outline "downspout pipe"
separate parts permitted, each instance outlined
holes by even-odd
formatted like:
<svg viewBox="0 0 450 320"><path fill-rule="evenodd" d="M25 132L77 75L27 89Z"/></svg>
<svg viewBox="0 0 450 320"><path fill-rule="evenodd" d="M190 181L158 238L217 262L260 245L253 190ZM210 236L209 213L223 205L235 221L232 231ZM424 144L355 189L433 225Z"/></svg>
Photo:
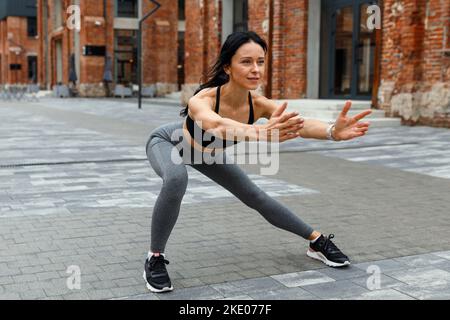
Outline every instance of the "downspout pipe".
<svg viewBox="0 0 450 320"><path fill-rule="evenodd" d="M272 98L272 84L273 78L272 74L273 70L273 52L272 48L273 42L273 36L274 4L274 0L269 0L269 24L268 55L269 60L268 67L267 87L266 90L266 97L270 99Z"/></svg>

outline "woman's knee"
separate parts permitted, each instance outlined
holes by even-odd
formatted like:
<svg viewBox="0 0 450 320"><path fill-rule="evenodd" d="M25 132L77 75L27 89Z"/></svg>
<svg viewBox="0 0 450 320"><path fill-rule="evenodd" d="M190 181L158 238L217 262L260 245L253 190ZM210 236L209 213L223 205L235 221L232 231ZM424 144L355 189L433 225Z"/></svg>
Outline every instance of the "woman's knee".
<svg viewBox="0 0 450 320"><path fill-rule="evenodd" d="M187 187L188 181L188 177L185 167L177 169L169 170L168 174L166 174L163 178L163 188L166 188L171 194L178 195L184 195L185 192Z"/></svg>
<svg viewBox="0 0 450 320"><path fill-rule="evenodd" d="M245 193L243 201L245 204L251 208L256 209L260 206L263 205L269 196L262 190L258 188L258 189L249 190Z"/></svg>

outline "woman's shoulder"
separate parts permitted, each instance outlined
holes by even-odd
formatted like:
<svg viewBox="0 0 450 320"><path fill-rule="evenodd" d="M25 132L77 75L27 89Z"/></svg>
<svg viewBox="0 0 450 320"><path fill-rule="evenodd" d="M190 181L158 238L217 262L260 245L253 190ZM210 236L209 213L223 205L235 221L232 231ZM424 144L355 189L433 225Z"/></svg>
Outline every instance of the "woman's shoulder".
<svg viewBox="0 0 450 320"><path fill-rule="evenodd" d="M211 88L205 88L200 91L195 95L190 98L188 102L188 114L191 118L191 111L193 107L193 106L202 108L208 108L212 110L213 110L215 103L215 89L218 87L215 87Z"/></svg>
<svg viewBox="0 0 450 320"><path fill-rule="evenodd" d="M201 99L208 99L215 98L216 94L217 87L208 87L210 88L205 88L199 91L194 97Z"/></svg>
<svg viewBox="0 0 450 320"><path fill-rule="evenodd" d="M254 106L261 112L261 117L265 117L273 112L273 109L277 107L274 101L255 91L251 91L252 98Z"/></svg>
<svg viewBox="0 0 450 320"><path fill-rule="evenodd" d="M273 103L272 101L259 92L257 91L249 91L251 92L252 100L257 103L262 104L268 104Z"/></svg>
<svg viewBox="0 0 450 320"><path fill-rule="evenodd" d="M216 88L218 87L213 87L211 88L205 88L201 90L195 95L191 97L189 101L200 101L203 103L207 103L211 105L211 107L214 102L216 94Z"/></svg>

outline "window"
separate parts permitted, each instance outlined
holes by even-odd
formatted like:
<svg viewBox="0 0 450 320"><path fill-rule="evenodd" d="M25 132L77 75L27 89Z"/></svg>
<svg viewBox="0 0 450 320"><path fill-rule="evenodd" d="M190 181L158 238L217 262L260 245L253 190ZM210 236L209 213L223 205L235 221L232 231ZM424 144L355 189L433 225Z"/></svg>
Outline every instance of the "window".
<svg viewBox="0 0 450 320"><path fill-rule="evenodd" d="M36 83L37 81L37 57L35 56L28 56L28 78L29 82Z"/></svg>
<svg viewBox="0 0 450 320"><path fill-rule="evenodd" d="M25 5L27 9L29 9L36 10L37 6L37 2L34 0L26 0L26 4Z"/></svg>
<svg viewBox="0 0 450 320"><path fill-rule="evenodd" d="M37 18L35 17L27 17L27 33L28 37L36 37L37 35Z"/></svg>
<svg viewBox="0 0 450 320"><path fill-rule="evenodd" d="M137 32L134 30L115 30L115 82L121 84L128 85L131 83L137 83Z"/></svg>
<svg viewBox="0 0 450 320"><path fill-rule="evenodd" d="M117 17L130 18L138 18L138 0L116 0L116 7Z"/></svg>

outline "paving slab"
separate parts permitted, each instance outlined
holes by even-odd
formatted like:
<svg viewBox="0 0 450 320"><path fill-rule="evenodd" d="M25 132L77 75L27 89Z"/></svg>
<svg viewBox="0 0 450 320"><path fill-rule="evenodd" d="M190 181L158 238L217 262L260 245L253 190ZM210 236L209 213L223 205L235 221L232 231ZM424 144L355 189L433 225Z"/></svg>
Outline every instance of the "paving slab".
<svg viewBox="0 0 450 320"><path fill-rule="evenodd" d="M318 299L359 298L373 299L400 298L428 299L448 297L446 282L450 273L450 244L444 235L450 232L448 221L450 181L450 130L425 127L400 127L396 128L375 128L363 138L341 143L303 139L281 143L278 172L274 175L262 175L259 165L241 165L254 183L322 233L335 233L335 242L353 261L352 267L345 270L330 269L306 256L307 242L297 236L273 227L254 210L250 209L222 188L189 167L189 185L181 207L180 216L168 244L169 271L177 290L163 299L190 297L213 299L241 298L258 299L293 299L313 296ZM146 103L139 112L136 105L118 100L86 99L65 100L43 99L38 103L0 103L0 204L0 299L161 299L146 291L142 278L142 265L149 247L151 215L162 181L151 169L145 155L144 145L150 131L162 124L178 120L179 107ZM81 271L81 290L68 290L69 266L79 266ZM371 291L366 286L374 266L380 270L381 289Z"/></svg>

